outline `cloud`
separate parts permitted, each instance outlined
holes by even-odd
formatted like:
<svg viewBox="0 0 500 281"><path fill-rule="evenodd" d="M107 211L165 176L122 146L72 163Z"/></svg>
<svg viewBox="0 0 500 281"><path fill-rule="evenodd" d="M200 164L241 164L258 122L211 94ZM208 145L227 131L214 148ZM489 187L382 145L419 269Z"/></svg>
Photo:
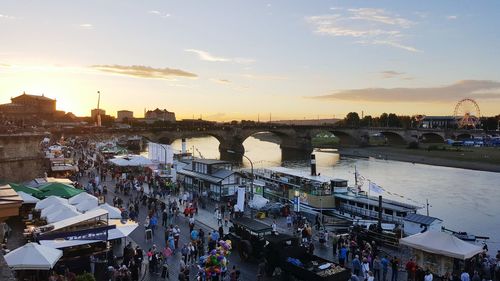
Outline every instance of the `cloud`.
<svg viewBox="0 0 500 281"><path fill-rule="evenodd" d="M387 70L385 71L381 71L380 74L381 74L383 78L393 78L398 77L405 74L404 72L399 72L391 70Z"/></svg>
<svg viewBox="0 0 500 281"><path fill-rule="evenodd" d="M314 32L318 34L327 35L333 37L349 37L357 39L353 42L360 44L383 45L401 49L412 52L419 52L418 49L402 42L405 30L411 28L415 23L409 20L381 9L367 8L346 9L340 8L329 9L335 12L334 14L319 15L306 17L306 21L314 27Z"/></svg>
<svg viewBox="0 0 500 281"><path fill-rule="evenodd" d="M184 51L197 54L200 59L205 61L214 62L231 62L243 64L247 64L255 62L255 60L254 59L244 58L230 58L220 57L213 55L206 51L194 49L187 49Z"/></svg>
<svg viewBox="0 0 500 281"><path fill-rule="evenodd" d="M137 65L128 66L118 65L93 65L91 67L100 71L118 74L141 78L166 79L171 79L174 77L179 77L194 78L199 77L195 74L183 70L167 68L155 68L147 66Z"/></svg>
<svg viewBox="0 0 500 281"><path fill-rule="evenodd" d="M231 83L231 81L226 79L210 79L210 81L221 84L227 84Z"/></svg>
<svg viewBox="0 0 500 281"><path fill-rule="evenodd" d="M287 80L288 78L283 76L271 75L261 75L247 74L243 74L242 77L253 80Z"/></svg>
<svg viewBox="0 0 500 281"><path fill-rule="evenodd" d="M88 23L83 23L85 24L80 24L79 27L83 29L93 29L94 27L93 25Z"/></svg>
<svg viewBox="0 0 500 281"><path fill-rule="evenodd" d="M0 14L0 19L16 19L16 17L8 15L2 14Z"/></svg>
<svg viewBox="0 0 500 281"><path fill-rule="evenodd" d="M462 80L455 83L445 86L414 88L375 88L353 89L342 90L336 91L332 94L310 97L314 99L329 100L363 101L372 102L452 102L467 97L485 99L500 99L500 82L488 80Z"/></svg>
<svg viewBox="0 0 500 281"><path fill-rule="evenodd" d="M456 15L450 15L445 17L447 18L445 19L450 20L454 20L458 19L458 16Z"/></svg>
<svg viewBox="0 0 500 281"><path fill-rule="evenodd" d="M167 13L163 13L159 11L155 10L151 10L147 12L150 14L156 15L163 18L167 18L171 16L171 15Z"/></svg>

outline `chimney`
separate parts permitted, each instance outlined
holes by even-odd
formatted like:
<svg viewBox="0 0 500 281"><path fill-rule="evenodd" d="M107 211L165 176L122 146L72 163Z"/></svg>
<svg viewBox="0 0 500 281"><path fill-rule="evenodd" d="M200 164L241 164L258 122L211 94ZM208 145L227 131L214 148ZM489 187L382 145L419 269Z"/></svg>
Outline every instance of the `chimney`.
<svg viewBox="0 0 500 281"><path fill-rule="evenodd" d="M186 139L184 138L182 138L181 150L182 154L185 154L187 152L186 145Z"/></svg>
<svg viewBox="0 0 500 281"><path fill-rule="evenodd" d="M317 175L316 172L316 163L315 154L311 154L311 160L310 164L311 170L311 176L315 176Z"/></svg>

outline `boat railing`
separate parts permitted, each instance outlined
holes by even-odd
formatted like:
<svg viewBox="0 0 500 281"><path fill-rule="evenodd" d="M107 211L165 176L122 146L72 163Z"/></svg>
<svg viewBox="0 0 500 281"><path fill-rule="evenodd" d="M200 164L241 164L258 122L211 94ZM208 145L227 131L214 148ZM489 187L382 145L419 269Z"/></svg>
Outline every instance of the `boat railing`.
<svg viewBox="0 0 500 281"><path fill-rule="evenodd" d="M368 210L364 208L353 206L346 204L341 204L339 208L340 210L345 212L364 217L373 218L378 218L378 212L373 210ZM393 215L382 214L382 220L385 221L397 223L402 223L402 218L399 218Z"/></svg>

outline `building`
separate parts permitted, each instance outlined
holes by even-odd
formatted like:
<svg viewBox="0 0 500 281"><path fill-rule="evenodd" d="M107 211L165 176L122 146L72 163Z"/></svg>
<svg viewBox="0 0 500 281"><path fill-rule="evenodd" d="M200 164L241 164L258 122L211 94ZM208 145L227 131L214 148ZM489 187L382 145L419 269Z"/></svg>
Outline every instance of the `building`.
<svg viewBox="0 0 500 281"><path fill-rule="evenodd" d="M426 116L422 119L421 123L421 127L424 128L431 128L448 129L446 128L452 129L457 128L461 117L449 116Z"/></svg>
<svg viewBox="0 0 500 281"><path fill-rule="evenodd" d="M149 120L162 121L175 122L176 120L175 113L173 112L169 112L169 111L165 109L161 110L157 108L154 110L148 110L145 114L145 119Z"/></svg>
<svg viewBox="0 0 500 281"><path fill-rule="evenodd" d="M119 110L121 111L117 111L117 117L116 121L119 122L123 122L124 119L129 120L129 121L135 117L133 117L133 113L132 111L124 110Z"/></svg>
<svg viewBox="0 0 500 281"><path fill-rule="evenodd" d="M408 214L403 220L403 226L405 235L412 235L428 231L441 231L442 224L442 220L437 218L423 215L414 213L415 214Z"/></svg>
<svg viewBox="0 0 500 281"><path fill-rule="evenodd" d="M56 100L46 97L42 94L41 96L34 95L30 95L23 92L23 94L19 96L11 98L11 103L5 104L0 104L0 115L3 119L14 120L50 120L56 115L62 112L56 110ZM64 111L62 113L64 116Z"/></svg>
<svg viewBox="0 0 500 281"><path fill-rule="evenodd" d="M237 193L237 189L241 182L242 175L238 172L232 171L232 166L230 162L212 159L196 159L192 161L191 165L188 165L182 169L177 171L178 178L183 182L185 188L202 195L206 194L210 198L217 201L226 201Z"/></svg>
<svg viewBox="0 0 500 281"><path fill-rule="evenodd" d="M92 120L96 120L97 116L100 115L102 117L106 115L106 111L103 109L92 109L91 112L91 116Z"/></svg>

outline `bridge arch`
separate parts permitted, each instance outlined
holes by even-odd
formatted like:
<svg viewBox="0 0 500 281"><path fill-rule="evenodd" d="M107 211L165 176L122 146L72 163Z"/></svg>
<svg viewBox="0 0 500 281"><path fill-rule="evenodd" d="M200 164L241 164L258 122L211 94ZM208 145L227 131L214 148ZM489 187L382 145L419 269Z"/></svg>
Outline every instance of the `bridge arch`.
<svg viewBox="0 0 500 281"><path fill-rule="evenodd" d="M388 146L389 145L406 145L407 143L406 139L401 135L395 132L387 131L381 131L380 134L384 136L386 138Z"/></svg>
<svg viewBox="0 0 500 281"><path fill-rule="evenodd" d="M473 138L473 135L469 133L462 133L455 135L455 140L462 140L469 139Z"/></svg>
<svg viewBox="0 0 500 281"><path fill-rule="evenodd" d="M338 138L338 145L341 146L353 146L358 145L360 144L360 140L356 138L357 137L347 132L339 130L328 130L328 132L332 133L334 136Z"/></svg>
<svg viewBox="0 0 500 281"><path fill-rule="evenodd" d="M420 141L423 143L442 143L445 141L444 137L439 134L430 132L428 133L423 133L420 137Z"/></svg>

